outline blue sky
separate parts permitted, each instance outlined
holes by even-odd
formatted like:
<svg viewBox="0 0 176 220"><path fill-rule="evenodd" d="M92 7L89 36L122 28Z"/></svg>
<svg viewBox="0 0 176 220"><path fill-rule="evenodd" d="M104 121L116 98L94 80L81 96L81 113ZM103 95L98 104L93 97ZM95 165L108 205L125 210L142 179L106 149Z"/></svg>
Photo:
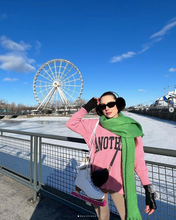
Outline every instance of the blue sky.
<svg viewBox="0 0 176 220"><path fill-rule="evenodd" d="M73 63L80 71L82 75L84 83L83 93L81 98L88 100L94 96L98 97L105 91L114 91L126 99L127 106L136 105L142 103L145 105L150 104L155 100L164 94L164 89L173 91L176 83L176 0L73 0L44 1L34 0L27 1L23 0L8 0L0 2L0 99L5 99L9 103L13 102L28 105L38 105L33 93L33 83L34 77L39 67L49 60L56 59L66 59Z"/></svg>

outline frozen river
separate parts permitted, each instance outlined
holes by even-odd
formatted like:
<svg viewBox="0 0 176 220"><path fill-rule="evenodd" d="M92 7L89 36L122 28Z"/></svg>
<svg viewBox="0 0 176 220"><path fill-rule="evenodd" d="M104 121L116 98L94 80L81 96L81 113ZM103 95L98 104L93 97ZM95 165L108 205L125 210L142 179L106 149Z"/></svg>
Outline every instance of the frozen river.
<svg viewBox="0 0 176 220"><path fill-rule="evenodd" d="M142 125L144 134L143 140L144 146L156 147L161 148L172 149L176 149L176 122L164 120L148 116L137 115L137 114L127 112L123 112L124 115L131 117L136 120ZM2 120L0 122L0 128L8 129L12 130L16 130L41 133L65 136L80 137L81 136L68 129L65 125L69 118L67 117L35 117L31 118L27 118Z"/></svg>
<svg viewBox="0 0 176 220"><path fill-rule="evenodd" d="M170 121L165 120L148 116L137 115L137 114L127 112L123 112L124 115L131 117L136 120L142 125L144 134L143 140L144 146L160 148L176 150L176 122ZM35 117L31 118L27 118L2 120L0 122L0 128L8 129L13 130L17 130L31 132L42 133L56 135L74 137L81 137L81 136L68 129L65 125L69 118L70 117ZM171 163L175 162L174 158L170 158L167 162ZM155 157L156 157L158 162L159 155L152 158L154 161ZM146 160L148 157L146 154Z"/></svg>

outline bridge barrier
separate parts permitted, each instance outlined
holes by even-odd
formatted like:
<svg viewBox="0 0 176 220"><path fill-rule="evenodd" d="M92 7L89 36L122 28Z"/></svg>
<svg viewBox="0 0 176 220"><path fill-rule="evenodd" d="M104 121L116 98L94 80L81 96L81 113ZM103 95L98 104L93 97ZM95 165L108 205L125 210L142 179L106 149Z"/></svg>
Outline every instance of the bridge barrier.
<svg viewBox="0 0 176 220"><path fill-rule="evenodd" d="M1 172L11 177L17 181L25 185L33 190L33 195L32 202L37 201L38 194L44 194L53 198L83 213L92 216L96 215L95 214L93 207L88 205L84 202L72 196L71 191L75 189L74 181L77 173L77 167L84 157L88 156L88 150L87 150L84 139L78 138L43 134L19 131L4 129L0 129L0 172ZM176 166L171 164L159 163L156 161L146 161L149 172L149 177L151 181L155 186L156 190L160 195L160 199L156 201L158 208L150 218L144 213L145 205L145 193L140 181L136 174L136 187L138 199L138 204L142 215L142 219L163 220L175 220L176 212ZM148 147L143 147L146 154L156 155L163 157L176 158L176 151L174 150L163 149ZM111 214L117 220L118 213L110 197L109 198L109 203Z"/></svg>

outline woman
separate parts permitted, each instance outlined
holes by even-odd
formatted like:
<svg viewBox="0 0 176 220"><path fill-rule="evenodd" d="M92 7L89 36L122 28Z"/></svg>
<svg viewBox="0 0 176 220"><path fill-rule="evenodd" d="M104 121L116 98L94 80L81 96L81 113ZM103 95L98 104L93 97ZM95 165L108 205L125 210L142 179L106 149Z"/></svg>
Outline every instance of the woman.
<svg viewBox="0 0 176 220"><path fill-rule="evenodd" d="M135 182L134 171L137 173L145 190L146 196L146 206L145 213L152 214L156 208L154 197L154 191L150 190L152 185L149 180L148 175L148 170L145 164L142 138L143 134L141 126L138 122L128 117L123 116L121 112L125 107L125 100L122 98L117 98L113 92L106 92L99 98L93 98L76 113L70 118L66 125L67 127L83 136L89 148L93 147L93 152L91 160L93 163L93 170L100 168L108 168L114 154L117 149L121 137L121 145L109 174L109 177L106 183L101 186L101 189L105 195L107 203L105 207L94 206L99 220L108 220L110 217L108 202L108 193L110 194L122 220L129 220L131 219L142 220L137 204L137 197L135 189ZM98 119L83 119L84 115L91 111L94 107L100 117L100 122L96 128L95 139L92 146L90 146L90 138Z"/></svg>

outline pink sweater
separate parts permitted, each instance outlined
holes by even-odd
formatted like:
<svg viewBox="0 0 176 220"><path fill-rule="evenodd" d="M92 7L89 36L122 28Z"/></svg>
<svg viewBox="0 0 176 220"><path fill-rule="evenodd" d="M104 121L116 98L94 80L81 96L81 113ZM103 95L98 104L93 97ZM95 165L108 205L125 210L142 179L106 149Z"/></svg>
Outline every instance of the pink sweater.
<svg viewBox="0 0 176 220"><path fill-rule="evenodd" d="M99 167L104 168L108 168L111 161L118 146L119 140L119 136L109 131L104 128L99 124L98 125L96 131L94 142L92 146L93 148L92 160L93 166L96 171ZM67 122L66 126L75 132L81 135L85 140L90 150L91 146L89 142L91 135L93 131L98 119L83 119L84 115L88 112L83 108L82 108L72 116ZM123 186L122 165L122 150L121 152L122 147L122 143L118 152L110 172L108 181L100 188L110 189L121 194L124 194ZM135 165L134 169L141 181L142 185L146 185L150 184L148 176L148 170L145 164L143 147L142 138L138 136L135 141L136 142L135 151Z"/></svg>

